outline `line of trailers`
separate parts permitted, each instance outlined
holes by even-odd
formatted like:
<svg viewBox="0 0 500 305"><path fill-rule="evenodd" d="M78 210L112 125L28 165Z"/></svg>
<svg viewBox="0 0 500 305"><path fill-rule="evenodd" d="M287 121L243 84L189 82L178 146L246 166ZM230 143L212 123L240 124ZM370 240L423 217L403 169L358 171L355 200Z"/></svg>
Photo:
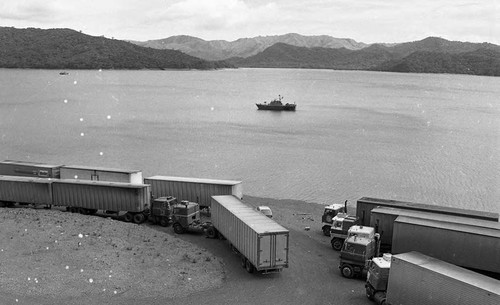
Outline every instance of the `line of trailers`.
<svg viewBox="0 0 500 305"><path fill-rule="evenodd" d="M500 274L500 232L499 213L494 213L391 200L363 197L357 201L356 215L348 216L345 207L338 205L338 213L332 218L330 235L333 249L340 251L339 269L344 277L361 276L367 272L366 295L380 304L442 304L446 303L461 304L500 304ZM331 213L331 209L325 209L325 214Z"/></svg>
<svg viewBox="0 0 500 305"><path fill-rule="evenodd" d="M141 223L149 217L154 222L165 226L172 223L175 233L181 233L192 228L204 228L209 238L222 237L228 240L233 250L240 255L243 267L250 273L255 271L263 273L279 272L288 267L289 231L271 219L242 202L242 181L221 180L162 176L155 176L142 179L142 172L134 171L76 166L56 166L29 162L5 161L0 165L0 187L0 206L9 206L15 203L50 206L61 206L72 212L78 212L84 214L93 214L101 210L108 214L124 212L123 220ZM205 223L200 222L200 208L210 209L212 221ZM176 198L182 198L181 203L177 202Z"/></svg>

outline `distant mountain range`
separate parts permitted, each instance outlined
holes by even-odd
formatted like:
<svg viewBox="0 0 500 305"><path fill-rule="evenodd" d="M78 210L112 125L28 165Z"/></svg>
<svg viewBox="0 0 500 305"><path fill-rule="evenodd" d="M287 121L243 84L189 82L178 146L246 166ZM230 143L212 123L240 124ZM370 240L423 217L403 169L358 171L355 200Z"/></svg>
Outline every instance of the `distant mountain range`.
<svg viewBox="0 0 500 305"><path fill-rule="evenodd" d="M70 29L51 29L45 30L32 28L24 29L18 29L10 27L0 27L0 68L33 68L56 69L204 69L231 68L232 66L224 62L207 61L175 50L160 50L143 47L124 41L86 35Z"/></svg>
<svg viewBox="0 0 500 305"><path fill-rule="evenodd" d="M500 46L488 43L476 43L449 41L441 38L431 37L418 41L396 44L365 44L349 39L326 36L305 36L294 34L239 39L232 42L221 40L208 41L190 36L175 36L164 39L143 42L133 41L123 41L86 35L70 29L18 29L7 27L0 27L0 67L7 68L91 69L210 69L243 67L270 68L301 68L386 71L395 72L440 73L468 74L494 76L500 76Z"/></svg>
<svg viewBox="0 0 500 305"><path fill-rule="evenodd" d="M296 34L260 37L240 39L232 42L219 40L213 41L206 41L195 37L185 36L175 36L164 39L133 43L154 48L168 48L178 50L190 55L206 59L224 60L237 67L272 68L302 68L385 71L397 72L440 73L469 74L496 76L500 76L500 46L488 43L474 43L450 41L441 38L431 37L419 41L396 44L366 44L357 42L351 39L341 39L328 36L304 36Z"/></svg>
<svg viewBox="0 0 500 305"><path fill-rule="evenodd" d="M223 60L234 57L242 57L244 58L255 55L277 43L283 43L295 46L311 48L317 47L330 48L344 48L352 50L358 50L369 46L363 43L359 43L351 39L341 38L336 38L324 35L320 36L307 36L291 33L290 34L274 36L260 36L252 38L243 38L230 42L223 40L206 41L202 39L186 35L174 36L168 38L156 40L151 40L143 42L131 41L131 42L141 46L159 49L168 49L177 50L190 55L208 60Z"/></svg>

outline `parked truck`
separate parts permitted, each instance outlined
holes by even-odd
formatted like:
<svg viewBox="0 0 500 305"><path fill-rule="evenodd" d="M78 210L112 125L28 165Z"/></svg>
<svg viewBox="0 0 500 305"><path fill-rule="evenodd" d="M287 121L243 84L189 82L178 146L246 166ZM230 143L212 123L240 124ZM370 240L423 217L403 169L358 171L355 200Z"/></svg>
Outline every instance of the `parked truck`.
<svg viewBox="0 0 500 305"><path fill-rule="evenodd" d="M211 209L211 220L215 235L219 235L228 240L232 248L240 255L242 266L250 273L255 271L264 273L279 272L284 268L289 267L289 231L270 218L257 211L244 203L236 197L231 195L225 195L221 196L212 196Z"/></svg>
<svg viewBox="0 0 500 305"><path fill-rule="evenodd" d="M394 305L400 304L411 305L440 305L444 304L465 305L473 304L490 305L500 304L500 281L417 252L409 252L391 256L391 263L383 262L379 264L376 260L371 260L366 285L366 293L368 298L375 300L377 304Z"/></svg>
<svg viewBox="0 0 500 305"><path fill-rule="evenodd" d="M500 223L496 222L461 216L457 216L413 210L395 208L381 207L371 209L370 222L370 226L375 228L375 231L380 234L381 240L381 248L386 252L391 252L392 244L394 223L398 216L405 216L433 220L440 222L445 222L463 224L474 227L492 228L500 231Z"/></svg>
<svg viewBox="0 0 500 305"><path fill-rule="evenodd" d="M144 184L150 184L153 197L171 196L184 200L198 203L201 208L210 208L211 200L211 196L220 195L232 195L240 199L243 197L242 181L206 179L164 176L154 176L150 177L144 178Z"/></svg>
<svg viewBox="0 0 500 305"><path fill-rule="evenodd" d="M0 175L13 176L35 177L40 178L60 178L60 169L63 165L48 164L35 162L9 160L5 160L0 163Z"/></svg>
<svg viewBox="0 0 500 305"><path fill-rule="evenodd" d="M178 234L182 234L188 231L204 231L210 226L210 222L201 222L200 207L198 203L191 202L184 200L179 203L173 205L173 210L172 219L174 232ZM212 227L209 232L207 230L207 237L211 238L215 238L215 231Z"/></svg>
<svg viewBox="0 0 500 305"><path fill-rule="evenodd" d="M371 210L377 207L391 207L395 208L442 214L453 216L459 216L490 221L499 222L500 215L497 213L481 211L456 208L442 206L408 202L384 199L373 198L367 197L363 197L357 201L356 208L356 215L360 221L360 225L369 226L370 224L370 220Z"/></svg>
<svg viewBox="0 0 500 305"><path fill-rule="evenodd" d="M353 226L348 230L348 235L344 242L340 252L340 259L339 268L343 276L347 278L351 278L359 276L363 276L366 271L366 261L378 256L379 254L379 236L372 227L362 226Z"/></svg>
<svg viewBox="0 0 500 305"><path fill-rule="evenodd" d="M403 216L398 216L394 223L392 247L392 253L397 254L412 251L417 251L444 261L466 268L471 269L495 276L500 275L500 230L496 227L483 227L471 226L466 224L445 222L435 220L409 217Z"/></svg>
<svg viewBox="0 0 500 305"><path fill-rule="evenodd" d="M332 248L337 251L340 251L344 242L348 235L349 230L352 226L357 225L358 221L357 217L348 215L347 213L338 213L333 219L332 225L330 230L331 242Z"/></svg>
<svg viewBox="0 0 500 305"><path fill-rule="evenodd" d="M333 219L337 214L342 213L347 213L347 199L344 204L345 205L339 204L333 204L325 206L323 215L322 216L322 230L324 235L326 236L330 236L331 227L333 223Z"/></svg>

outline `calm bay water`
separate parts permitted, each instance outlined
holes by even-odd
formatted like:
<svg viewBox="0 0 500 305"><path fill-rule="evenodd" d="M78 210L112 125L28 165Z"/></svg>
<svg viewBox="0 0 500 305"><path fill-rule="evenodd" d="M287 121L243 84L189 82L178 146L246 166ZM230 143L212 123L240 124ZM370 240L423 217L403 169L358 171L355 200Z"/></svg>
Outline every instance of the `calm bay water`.
<svg viewBox="0 0 500 305"><path fill-rule="evenodd" d="M431 203L500 213L500 78L454 75L410 74L318 70L250 69L211 71L71 71L65 76L50 70L0 70L0 159L28 160L47 163L87 165L142 170L144 176L161 175L242 180L245 194L253 196L303 200L321 204L338 203L366 196ZM283 94L285 101L298 103L295 113L258 111L254 103L274 98Z"/></svg>

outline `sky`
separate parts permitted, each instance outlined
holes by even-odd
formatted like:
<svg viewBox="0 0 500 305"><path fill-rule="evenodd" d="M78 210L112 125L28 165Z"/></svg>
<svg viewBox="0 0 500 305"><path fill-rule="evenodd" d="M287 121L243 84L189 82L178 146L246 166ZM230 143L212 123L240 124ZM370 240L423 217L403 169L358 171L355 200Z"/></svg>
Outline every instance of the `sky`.
<svg viewBox="0 0 500 305"><path fill-rule="evenodd" d="M366 43L394 43L416 41L431 36L457 41L479 42L488 42L500 45L500 0L233 0L0 0L0 26L11 26L17 28L70 28L92 36L104 36L108 38L143 41L165 38L176 35L188 35L207 40L220 40L233 41L238 39L294 33L310 36L317 35L326 35L338 38L349 38Z"/></svg>

